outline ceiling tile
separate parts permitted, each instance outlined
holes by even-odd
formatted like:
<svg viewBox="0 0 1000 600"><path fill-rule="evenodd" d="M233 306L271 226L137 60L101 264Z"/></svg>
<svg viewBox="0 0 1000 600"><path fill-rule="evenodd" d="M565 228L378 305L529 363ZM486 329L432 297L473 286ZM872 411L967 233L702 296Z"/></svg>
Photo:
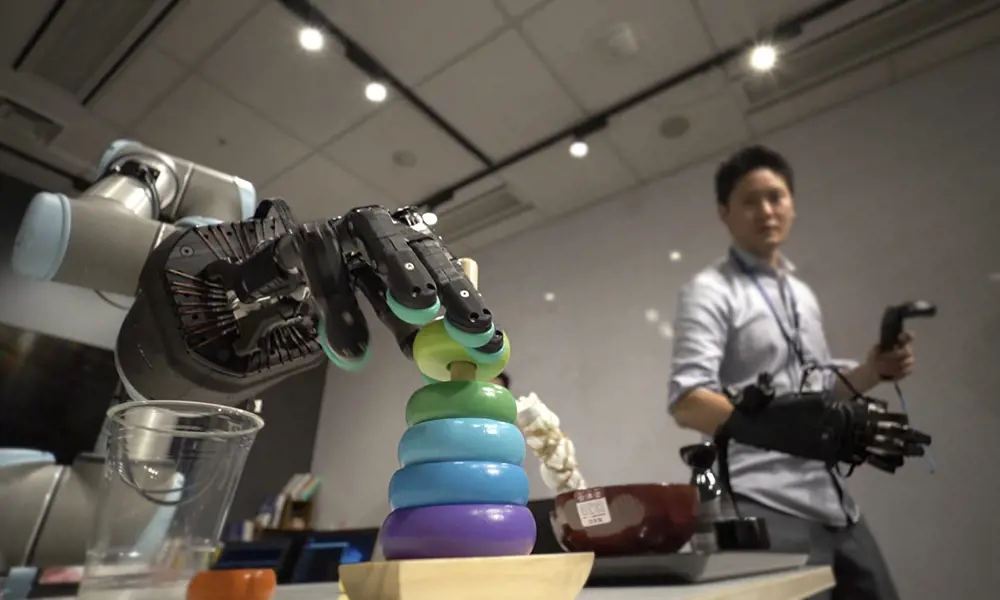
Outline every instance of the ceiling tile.
<svg viewBox="0 0 1000 600"><path fill-rule="evenodd" d="M203 57L225 36L232 31L248 16L260 8L266 0L186 0L175 9L153 37L153 43L172 56L188 64L193 64Z"/></svg>
<svg viewBox="0 0 1000 600"><path fill-rule="evenodd" d="M48 147L51 152L76 160L86 169L96 168L101 158L112 142L122 137L122 129L105 123L89 115L85 115L67 126L62 132Z"/></svg>
<svg viewBox="0 0 1000 600"><path fill-rule="evenodd" d="M501 6L505 12L512 16L519 16L525 13L548 0L499 0Z"/></svg>
<svg viewBox="0 0 1000 600"><path fill-rule="evenodd" d="M582 112L553 79L516 31L509 31L422 85L417 92L447 120L479 147L496 159L510 154L572 124L582 116Z"/></svg>
<svg viewBox="0 0 1000 600"><path fill-rule="evenodd" d="M713 96L692 103L680 104L659 98L620 115L613 120L608 130L608 136L633 168L646 180L668 171L674 170L715 154L732 146L746 142L751 136L744 117L742 104L731 90L724 89ZM680 137L669 139L660 133L665 119L685 119L689 127Z"/></svg>
<svg viewBox="0 0 1000 600"><path fill-rule="evenodd" d="M13 64L38 27L43 21L56 0L37 0L29 2L22 0L0 0L0 15L4 15L0 22L0 64L8 66Z"/></svg>
<svg viewBox="0 0 1000 600"><path fill-rule="evenodd" d="M747 114L747 122L754 133L761 134L793 123L839 104L849 101L888 84L891 79L891 72L887 61L881 61L854 70L825 83L792 96L766 108L760 109Z"/></svg>
<svg viewBox="0 0 1000 600"><path fill-rule="evenodd" d="M962 53L979 47L1000 38L1000 10L994 10L980 17L946 30L924 40L901 49L892 56L891 61L896 79L909 76L948 60Z"/></svg>
<svg viewBox="0 0 1000 600"><path fill-rule="evenodd" d="M198 68L206 78L257 110L295 136L313 146L322 145L379 106L365 99L364 90L367 78L346 60L339 45L331 43L318 53L307 52L298 44L296 32L300 22L277 2L271 2L251 18Z"/></svg>
<svg viewBox="0 0 1000 600"><path fill-rule="evenodd" d="M385 195L320 155L312 155L303 162L282 174L265 186L262 191L262 197L282 197L288 202L297 221L309 221L337 217L358 206L372 205L393 206L394 202Z"/></svg>
<svg viewBox="0 0 1000 600"><path fill-rule="evenodd" d="M137 124L134 130L139 139L162 150L246 179L258 185L269 180L278 173L308 154L308 148L254 114L251 110L228 97L199 76L193 75L178 87L158 106Z"/></svg>
<svg viewBox="0 0 1000 600"><path fill-rule="evenodd" d="M730 0L696 0L697 7L701 14L705 25L717 49L725 49L740 44L772 29L783 21L819 4L823 0L755 0L751 2L734 2Z"/></svg>
<svg viewBox="0 0 1000 600"><path fill-rule="evenodd" d="M324 149L324 153L343 167L377 186L392 196L398 203L415 203L481 168L477 159L467 152L407 103L398 102L386 107L364 123L350 131ZM393 161L396 152L409 152L416 163L411 166L400 166Z"/></svg>
<svg viewBox="0 0 1000 600"><path fill-rule="evenodd" d="M502 221L493 226L484 229L461 239L453 243L448 243L449 250L454 254L467 256L476 251L501 240L520 233L540 223L545 220L545 215L537 210L532 210Z"/></svg>
<svg viewBox="0 0 1000 600"><path fill-rule="evenodd" d="M558 144L536 155L505 170L501 175L522 200L531 203L548 216L553 216L598 200L636 184L636 179L613 151L604 133L588 137L589 154L583 159L572 158L565 144Z"/></svg>
<svg viewBox="0 0 1000 600"><path fill-rule="evenodd" d="M504 26L504 17L493 3L487 0L370 0L359 1L331 0L316 0L315 5L336 24L380 61L405 84L413 86Z"/></svg>
<svg viewBox="0 0 1000 600"><path fill-rule="evenodd" d="M589 110L597 110L620 100L711 55L712 48L690 2L654 0L555 0L524 21L522 29L560 79ZM624 40L624 47L633 39L638 51L628 56L618 55L612 48L612 39Z"/></svg>
<svg viewBox="0 0 1000 600"><path fill-rule="evenodd" d="M166 95L185 75L187 70L184 65L153 46L148 46L136 55L129 63L102 92L91 106L91 110L97 115L109 122L125 128L130 127L146 114L155 103Z"/></svg>

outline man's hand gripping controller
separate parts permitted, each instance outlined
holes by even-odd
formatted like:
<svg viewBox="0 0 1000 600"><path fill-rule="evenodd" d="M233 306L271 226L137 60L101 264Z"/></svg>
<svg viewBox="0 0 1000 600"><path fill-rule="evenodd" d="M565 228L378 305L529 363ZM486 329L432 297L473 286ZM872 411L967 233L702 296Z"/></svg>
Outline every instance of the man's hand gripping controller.
<svg viewBox="0 0 1000 600"><path fill-rule="evenodd" d="M843 463L853 468L866 463L893 474L908 458L922 456L931 442L931 436L910 427L906 414L889 411L884 401L863 397L847 401L834 401L824 392L776 395L770 385L770 377L762 376L757 384L746 388L734 398L735 410L717 434L716 441L720 448L730 440L807 459L819 460L834 468Z"/></svg>

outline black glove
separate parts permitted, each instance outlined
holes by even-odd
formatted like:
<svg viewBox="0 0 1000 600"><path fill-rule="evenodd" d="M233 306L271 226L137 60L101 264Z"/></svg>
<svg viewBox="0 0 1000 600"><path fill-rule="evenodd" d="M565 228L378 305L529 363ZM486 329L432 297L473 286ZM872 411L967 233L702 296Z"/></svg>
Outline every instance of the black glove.
<svg viewBox="0 0 1000 600"><path fill-rule="evenodd" d="M907 415L900 413L888 412L886 402L869 398L860 398L849 401L832 401L826 393L787 394L776 396L770 390L750 385L737 398L736 409L717 434L717 445L731 439L744 444L823 462L832 467L840 463L856 466L866 463L893 474L908 457L922 456L932 439L929 435L909 427Z"/></svg>

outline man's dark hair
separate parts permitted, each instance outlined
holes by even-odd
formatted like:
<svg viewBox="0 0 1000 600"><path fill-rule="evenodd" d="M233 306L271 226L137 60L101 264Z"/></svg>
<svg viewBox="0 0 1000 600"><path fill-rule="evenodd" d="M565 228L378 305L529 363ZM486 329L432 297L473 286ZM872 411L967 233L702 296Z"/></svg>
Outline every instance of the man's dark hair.
<svg viewBox="0 0 1000 600"><path fill-rule="evenodd" d="M511 377L505 372L501 372L497 377L502 383L505 388L510 389L511 383Z"/></svg>
<svg viewBox="0 0 1000 600"><path fill-rule="evenodd" d="M715 179L715 188L717 203L724 206L728 205L730 196L740 180L752 171L759 169L769 169L783 178L790 191L794 191L794 174L791 166L783 156L775 151L760 145L754 145L738 151L721 164L716 172Z"/></svg>

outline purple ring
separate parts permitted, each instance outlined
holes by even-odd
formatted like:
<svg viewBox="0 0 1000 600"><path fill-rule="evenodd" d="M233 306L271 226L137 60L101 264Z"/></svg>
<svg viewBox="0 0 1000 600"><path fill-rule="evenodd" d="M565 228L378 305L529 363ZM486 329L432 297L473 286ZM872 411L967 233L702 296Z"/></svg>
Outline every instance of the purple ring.
<svg viewBox="0 0 1000 600"><path fill-rule="evenodd" d="M385 558L390 560L403 559L456 558L528 555L533 550L536 534L536 524L531 510L524 506L487 504L472 505L466 504L426 506L395 510L386 519L381 528L380 540Z"/></svg>

